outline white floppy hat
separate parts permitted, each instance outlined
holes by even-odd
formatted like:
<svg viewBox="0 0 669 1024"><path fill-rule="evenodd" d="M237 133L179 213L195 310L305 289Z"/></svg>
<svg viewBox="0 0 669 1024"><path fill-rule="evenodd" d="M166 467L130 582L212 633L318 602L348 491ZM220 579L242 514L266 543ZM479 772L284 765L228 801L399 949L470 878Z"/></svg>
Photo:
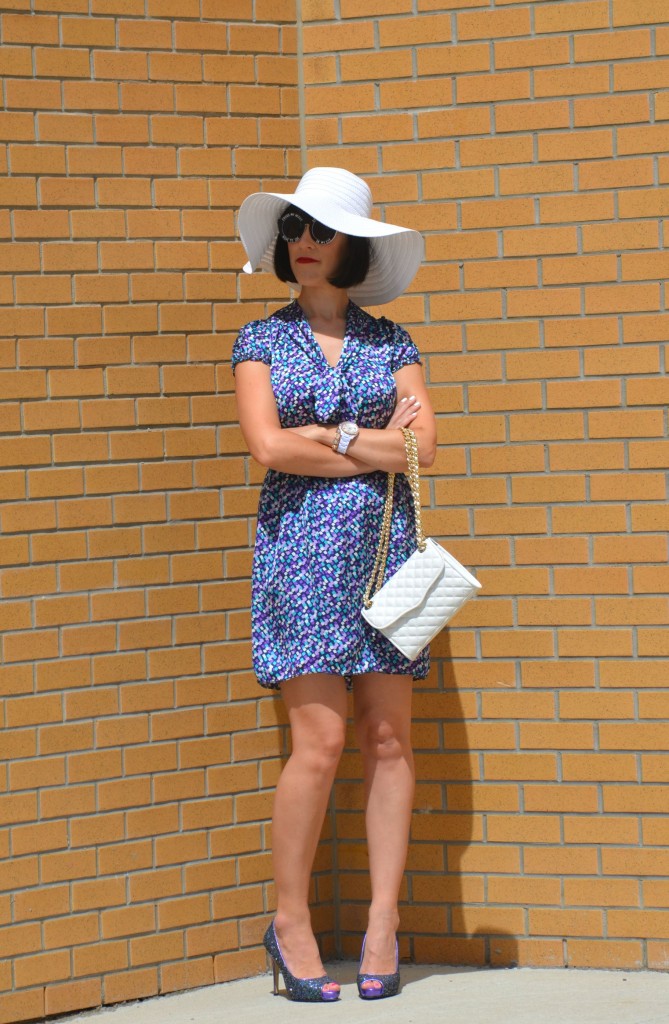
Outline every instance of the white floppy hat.
<svg viewBox="0 0 669 1024"><path fill-rule="evenodd" d="M344 234L372 239L373 258L365 281L349 289L349 295L358 305L376 305L391 301L402 293L416 274L424 255L424 240L417 231L371 219L372 197L368 185L361 178L342 168L318 167L305 172L298 184L294 194L256 192L242 202L238 217L239 233L249 260L242 270L250 274L259 266L272 273L275 243L278 233L277 220L284 209L291 204L328 226Z"/></svg>

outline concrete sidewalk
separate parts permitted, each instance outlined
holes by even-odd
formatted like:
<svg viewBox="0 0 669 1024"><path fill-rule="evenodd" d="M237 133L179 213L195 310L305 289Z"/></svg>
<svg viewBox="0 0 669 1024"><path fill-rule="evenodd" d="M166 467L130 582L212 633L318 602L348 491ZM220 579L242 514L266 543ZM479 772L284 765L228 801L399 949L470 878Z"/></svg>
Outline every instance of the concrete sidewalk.
<svg viewBox="0 0 669 1024"><path fill-rule="evenodd" d="M336 1024L482 1024L669 1024L669 974L650 972L620 972L553 969L477 969L437 966L402 965L402 990L397 997L372 1003L360 1001L355 984L357 964L339 962L326 967L342 984L342 998L333 1004L293 1003L283 996L273 998L271 974L66 1017L63 1024L231 1024L265 1024L270 1017L273 1024L294 1024L299 1021L312 1022L317 1014Z"/></svg>

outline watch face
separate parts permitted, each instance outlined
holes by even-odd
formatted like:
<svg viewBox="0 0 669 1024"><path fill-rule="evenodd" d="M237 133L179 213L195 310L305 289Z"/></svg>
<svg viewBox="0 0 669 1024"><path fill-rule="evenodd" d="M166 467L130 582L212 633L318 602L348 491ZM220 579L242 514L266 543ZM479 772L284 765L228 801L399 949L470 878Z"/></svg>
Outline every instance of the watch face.
<svg viewBox="0 0 669 1024"><path fill-rule="evenodd" d="M356 436L358 432L358 427L356 423L349 421L345 421L340 424L340 429L342 433L352 436Z"/></svg>

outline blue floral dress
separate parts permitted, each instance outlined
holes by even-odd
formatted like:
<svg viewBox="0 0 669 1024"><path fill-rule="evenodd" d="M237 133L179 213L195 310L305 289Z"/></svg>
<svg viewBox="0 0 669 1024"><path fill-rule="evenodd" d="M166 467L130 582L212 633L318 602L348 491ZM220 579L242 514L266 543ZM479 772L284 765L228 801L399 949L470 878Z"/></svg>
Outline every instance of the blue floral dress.
<svg viewBox="0 0 669 1024"><path fill-rule="evenodd" d="M253 666L260 686L278 690L282 681L308 673L329 673L343 676L350 687L353 675L372 671L425 677L429 670L429 649L424 650L415 661L409 661L383 635L368 624L361 615L365 587L373 567L382 518L388 474L379 471L343 479L304 476L271 470L266 473L260 497L252 580L252 634ZM332 425L350 419L367 428L384 428L397 403L394 373L406 364L420 362L419 353L406 331L386 318L376 319L350 301L341 358L334 368L329 365L298 302L294 301L266 319L249 323L240 332L231 353L233 370L243 360L261 361L271 367L271 382L283 428L315 423ZM393 574L415 549L415 524L410 490L404 474L396 476L394 509L386 578Z"/></svg>

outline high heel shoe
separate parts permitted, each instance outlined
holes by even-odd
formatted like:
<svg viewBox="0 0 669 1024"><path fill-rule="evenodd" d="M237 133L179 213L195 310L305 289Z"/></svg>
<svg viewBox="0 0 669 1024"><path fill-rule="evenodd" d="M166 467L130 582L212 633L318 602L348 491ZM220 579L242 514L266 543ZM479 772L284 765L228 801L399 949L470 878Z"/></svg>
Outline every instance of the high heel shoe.
<svg viewBox="0 0 669 1024"><path fill-rule="evenodd" d="M359 996L367 1000L384 998L397 995L400 987L399 956L398 944L396 939L396 969L394 973L385 975L364 973L357 973L357 984ZM366 938L366 934L363 941L360 963L361 968L364 957ZM373 987L363 988L364 982L375 982L379 984Z"/></svg>
<svg viewBox="0 0 669 1024"><path fill-rule="evenodd" d="M264 936L263 943L272 961L274 989L273 994L278 996L278 976L280 971L283 977L288 996L293 1001L321 1001L328 1002L338 1000L340 993L339 986L336 990L328 990L324 987L329 984L338 984L327 975L316 978L301 979L294 976L290 971L286 964L279 946L273 921L269 926Z"/></svg>

